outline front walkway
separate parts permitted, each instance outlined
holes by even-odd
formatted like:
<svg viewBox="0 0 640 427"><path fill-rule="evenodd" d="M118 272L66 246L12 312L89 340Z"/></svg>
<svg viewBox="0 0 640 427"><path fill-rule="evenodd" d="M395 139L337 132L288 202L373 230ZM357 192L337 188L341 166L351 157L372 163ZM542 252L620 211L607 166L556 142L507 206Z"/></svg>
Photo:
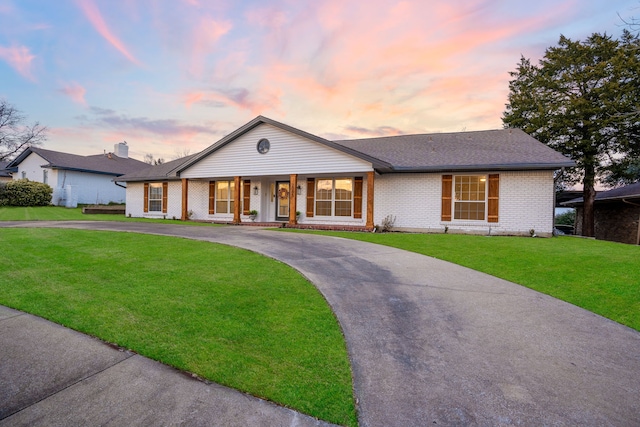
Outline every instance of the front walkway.
<svg viewBox="0 0 640 427"><path fill-rule="evenodd" d="M359 404L361 426L475 425L635 425L640 418L640 333L574 306L506 281L442 261L392 248L338 238L263 230L255 227L193 227L180 225L104 222L67 222L33 223L0 223L0 227L26 226L98 229L170 235L221 243L246 248L282 261L296 268L318 287L334 310L344 331L353 367L355 391Z"/></svg>

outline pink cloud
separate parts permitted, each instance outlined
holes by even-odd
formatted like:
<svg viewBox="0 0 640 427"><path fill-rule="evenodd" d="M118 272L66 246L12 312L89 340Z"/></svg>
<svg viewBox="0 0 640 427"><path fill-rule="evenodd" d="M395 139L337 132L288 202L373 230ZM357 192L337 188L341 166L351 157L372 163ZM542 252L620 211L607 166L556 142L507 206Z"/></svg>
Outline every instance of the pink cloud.
<svg viewBox="0 0 640 427"><path fill-rule="evenodd" d="M68 96L75 102L84 106L88 105L85 100L86 89L79 84L75 82L64 84L60 92Z"/></svg>
<svg viewBox="0 0 640 427"><path fill-rule="evenodd" d="M98 8L92 0L77 0L76 2L99 34L131 62L140 66L140 62L131 54L123 43L113 34L103 18Z"/></svg>
<svg viewBox="0 0 640 427"><path fill-rule="evenodd" d="M31 54L29 48L22 46L18 46L6 47L0 46L0 57L4 60L22 76L28 80L35 81L31 68L32 62L35 58L35 55Z"/></svg>
<svg viewBox="0 0 640 427"><path fill-rule="evenodd" d="M193 104L201 104L213 107L222 107L226 106L241 110L249 111L255 115L265 114L270 111L275 112L279 111L280 101L282 94L281 90L273 88L261 88L258 90L249 90L245 88L234 88L230 89L223 89L212 91L193 92L186 94L183 98L185 106L190 109Z"/></svg>
<svg viewBox="0 0 640 427"><path fill-rule="evenodd" d="M200 20L198 25L194 26L191 43L191 73L200 77L203 73L205 60L210 53L212 53L219 40L232 29L233 25L230 21L218 21L208 18L204 18Z"/></svg>

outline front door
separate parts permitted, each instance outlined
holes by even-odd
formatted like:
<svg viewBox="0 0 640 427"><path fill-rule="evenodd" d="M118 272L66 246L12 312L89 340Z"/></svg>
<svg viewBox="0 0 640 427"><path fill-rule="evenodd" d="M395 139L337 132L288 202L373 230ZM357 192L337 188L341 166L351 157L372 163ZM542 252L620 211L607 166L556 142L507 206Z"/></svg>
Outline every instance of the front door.
<svg viewBox="0 0 640 427"><path fill-rule="evenodd" d="M276 221L288 221L289 217L290 201L290 181L277 181L276 184Z"/></svg>

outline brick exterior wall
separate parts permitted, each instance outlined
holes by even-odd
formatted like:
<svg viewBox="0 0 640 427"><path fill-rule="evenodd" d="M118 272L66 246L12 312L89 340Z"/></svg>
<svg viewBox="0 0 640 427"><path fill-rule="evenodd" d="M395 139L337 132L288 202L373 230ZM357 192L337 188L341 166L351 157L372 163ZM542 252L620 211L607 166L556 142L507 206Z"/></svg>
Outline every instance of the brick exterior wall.
<svg viewBox="0 0 640 427"><path fill-rule="evenodd" d="M166 213L156 212L144 212L144 183L130 182L127 183L126 198L126 215L133 217L179 219L181 218L182 210L182 200L181 196L182 190L180 181L169 181L168 186L168 204Z"/></svg>
<svg viewBox="0 0 640 427"><path fill-rule="evenodd" d="M379 225L387 215L395 215L395 226L398 230L436 232L444 232L445 227L451 232L486 234L529 235L529 231L533 229L537 235L548 236L552 235L554 212L554 194L553 173L549 171L523 171L521 172L500 172L499 209L499 223L490 223L483 221L464 221L456 220L445 222L441 221L441 184L442 174L390 174L376 177L375 186L375 205L374 222Z"/></svg>
<svg viewBox="0 0 640 427"><path fill-rule="evenodd" d="M395 228L402 231L441 232L448 226L448 232L515 235L528 235L532 228L539 236L551 236L554 214L554 194L553 175L551 171L500 172L499 209L499 222L490 224L486 221L441 221L441 184L442 174L391 174L379 175L375 177L374 224L379 225L388 214L396 217ZM326 225L352 227L364 227L366 219L367 182L364 174L363 196L363 219L306 217L306 175L298 175L298 182L301 186L301 194L297 196L296 210L302 212L300 224L311 226ZM234 214L208 214L208 181L189 180L188 210L193 211L192 220L231 222ZM252 178L251 187L258 186L259 195L251 194L251 208L259 211L257 222L269 222L274 220L273 212L264 210L270 189L270 179ZM127 194L127 215L141 217L163 217L157 213L143 213L143 183L128 183ZM181 218L181 181L170 181L167 218ZM363 176L362 174L341 174L338 176ZM248 216L241 216L243 222L250 222Z"/></svg>
<svg viewBox="0 0 640 427"><path fill-rule="evenodd" d="M637 245L639 236L640 206L636 206L620 202L597 202L594 207L595 238L599 240L604 240ZM575 228L577 236L582 234L582 215L583 211L582 207L576 207L576 221Z"/></svg>

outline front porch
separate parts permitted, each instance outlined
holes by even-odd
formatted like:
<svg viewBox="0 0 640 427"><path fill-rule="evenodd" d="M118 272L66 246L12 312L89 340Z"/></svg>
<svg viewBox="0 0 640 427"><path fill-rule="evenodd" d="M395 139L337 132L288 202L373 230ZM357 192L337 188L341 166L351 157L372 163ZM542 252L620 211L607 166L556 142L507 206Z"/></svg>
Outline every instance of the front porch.
<svg viewBox="0 0 640 427"><path fill-rule="evenodd" d="M181 189L181 219L226 224L256 225L274 227L361 231L373 230L374 172L333 175L302 175L246 176L199 178L182 178L179 185Z"/></svg>

